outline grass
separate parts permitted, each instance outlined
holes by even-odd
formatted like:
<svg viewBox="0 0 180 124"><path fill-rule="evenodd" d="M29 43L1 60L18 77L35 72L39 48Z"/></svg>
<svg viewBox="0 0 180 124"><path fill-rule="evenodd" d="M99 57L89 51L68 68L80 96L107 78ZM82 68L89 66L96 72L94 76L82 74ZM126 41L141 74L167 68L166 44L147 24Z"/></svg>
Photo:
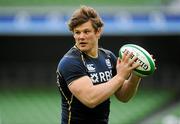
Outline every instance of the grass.
<svg viewBox="0 0 180 124"><path fill-rule="evenodd" d="M0 107L1 123L4 124L58 124L59 116L59 108L60 100L59 95L57 95L55 91L51 90L30 90L26 91L22 90L23 91L3 91L3 93L1 92L0 98L1 102L0 103Z"/></svg>
<svg viewBox="0 0 180 124"><path fill-rule="evenodd" d="M1 90L0 93L0 124L59 124L60 112L60 98L59 93L57 89L49 88L51 89L32 89L26 90L28 89L21 90ZM132 124L132 122L135 122L144 117L156 109L167 101L171 99L171 94L167 92L161 91L139 91L135 97L129 102L128 103L124 103L118 102L113 96L111 99L111 105L110 124Z"/></svg>
<svg viewBox="0 0 180 124"><path fill-rule="evenodd" d="M147 91L141 90L139 91L138 91L135 97L131 99L128 103L124 103L118 102L113 96L112 101L111 108L110 121L111 123L109 124L120 124L118 123L127 124L131 124L134 122L138 122L136 121L140 120L148 115L154 111L155 111L165 103L169 101L172 96L170 95L173 95L165 91L157 91L149 90Z"/></svg>
<svg viewBox="0 0 180 124"><path fill-rule="evenodd" d="M165 109L160 112L158 112L152 116L143 121L142 124L179 124L180 122L180 102L173 104L172 106L167 109Z"/></svg>

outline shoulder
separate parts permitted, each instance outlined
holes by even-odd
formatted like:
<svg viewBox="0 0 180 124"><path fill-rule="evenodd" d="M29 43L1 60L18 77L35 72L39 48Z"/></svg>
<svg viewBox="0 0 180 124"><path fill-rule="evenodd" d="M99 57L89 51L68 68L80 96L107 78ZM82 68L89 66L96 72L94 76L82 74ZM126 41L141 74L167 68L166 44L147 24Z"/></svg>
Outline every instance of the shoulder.
<svg viewBox="0 0 180 124"><path fill-rule="evenodd" d="M59 62L58 67L58 68L62 68L63 69L69 66L70 65L81 64L81 54L77 49L73 48L71 48L61 59Z"/></svg>
<svg viewBox="0 0 180 124"><path fill-rule="evenodd" d="M100 51L104 53L111 58L116 59L116 58L115 54L111 51L107 49L101 48L99 48Z"/></svg>
<svg viewBox="0 0 180 124"><path fill-rule="evenodd" d="M79 60L81 58L81 54L78 50L73 47L62 57L63 58L59 61L61 62L62 61L67 61L72 60L70 61L75 60Z"/></svg>
<svg viewBox="0 0 180 124"><path fill-rule="evenodd" d="M77 50L74 48L73 48L69 50L62 58L59 63L57 68L57 72L60 73L66 82L68 84L69 84L74 80L82 76L87 75L86 67L85 67L81 58L81 53Z"/></svg>
<svg viewBox="0 0 180 124"><path fill-rule="evenodd" d="M76 59L80 58L81 54L76 48L72 47L63 57L63 58Z"/></svg>

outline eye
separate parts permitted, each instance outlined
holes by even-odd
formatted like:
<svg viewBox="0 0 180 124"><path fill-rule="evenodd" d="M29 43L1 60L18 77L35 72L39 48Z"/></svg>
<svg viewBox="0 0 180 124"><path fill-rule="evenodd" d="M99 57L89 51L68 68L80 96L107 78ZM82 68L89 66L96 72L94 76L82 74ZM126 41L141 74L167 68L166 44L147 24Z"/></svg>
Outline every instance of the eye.
<svg viewBox="0 0 180 124"><path fill-rule="evenodd" d="M77 35L81 33L79 31L75 31L75 32L73 33Z"/></svg>
<svg viewBox="0 0 180 124"><path fill-rule="evenodd" d="M84 33L87 34L91 32L89 30L85 30Z"/></svg>

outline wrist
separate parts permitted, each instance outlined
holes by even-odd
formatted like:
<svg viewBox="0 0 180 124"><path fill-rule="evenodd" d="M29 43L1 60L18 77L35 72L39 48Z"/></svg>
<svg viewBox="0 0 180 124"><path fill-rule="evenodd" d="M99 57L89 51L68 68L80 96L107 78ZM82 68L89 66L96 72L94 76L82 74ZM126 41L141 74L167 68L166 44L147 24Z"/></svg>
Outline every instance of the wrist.
<svg viewBox="0 0 180 124"><path fill-rule="evenodd" d="M120 75L116 75L115 77L118 82L124 82L126 79L122 76Z"/></svg>
<svg viewBox="0 0 180 124"><path fill-rule="evenodd" d="M141 76L136 74L137 73L132 72L131 75L133 78L143 79L142 78Z"/></svg>

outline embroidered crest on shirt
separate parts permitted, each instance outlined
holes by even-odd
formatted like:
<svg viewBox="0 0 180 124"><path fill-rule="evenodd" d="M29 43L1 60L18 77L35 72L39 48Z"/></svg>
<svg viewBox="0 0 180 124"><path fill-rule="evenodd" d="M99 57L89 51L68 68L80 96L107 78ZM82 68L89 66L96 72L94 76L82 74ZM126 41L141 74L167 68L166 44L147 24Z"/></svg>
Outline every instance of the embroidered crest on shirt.
<svg viewBox="0 0 180 124"><path fill-rule="evenodd" d="M109 66L107 67L111 69L112 67L111 63L109 59L105 59L106 65Z"/></svg>

